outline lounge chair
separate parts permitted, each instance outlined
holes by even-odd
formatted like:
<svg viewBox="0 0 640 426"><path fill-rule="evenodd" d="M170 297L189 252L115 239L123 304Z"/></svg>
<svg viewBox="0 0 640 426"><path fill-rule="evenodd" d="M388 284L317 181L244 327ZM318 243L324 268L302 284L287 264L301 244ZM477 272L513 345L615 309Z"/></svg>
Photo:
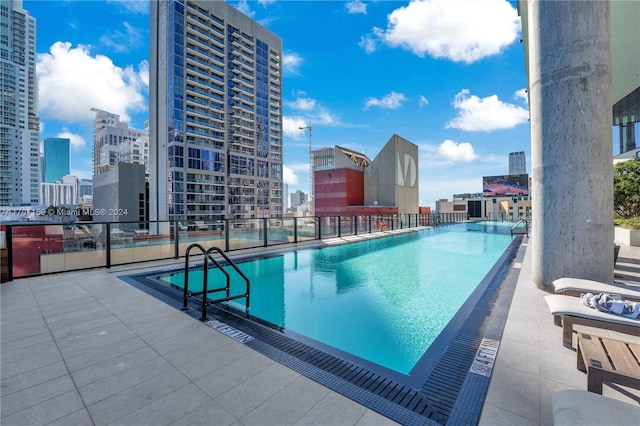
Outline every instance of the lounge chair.
<svg viewBox="0 0 640 426"><path fill-rule="evenodd" d="M581 390L566 390L554 393L551 398L553 421L554 426L574 426L597 425L616 425L620 426L633 425L640 425L640 406L631 404L597 394Z"/></svg>
<svg viewBox="0 0 640 426"><path fill-rule="evenodd" d="M632 286L621 284L610 284L592 280L573 278L561 278L552 282L556 292L557 293L573 296L580 296L581 293L591 293L595 294L600 293L616 294L621 295L624 299L634 301L640 301L640 286Z"/></svg>
<svg viewBox="0 0 640 426"><path fill-rule="evenodd" d="M563 338L563 345L568 348L573 348L572 341L573 325L580 325L616 331L640 337L640 319L633 319L619 315L602 312L584 305L580 298L570 296L555 294L557 295L546 295L545 299L550 311L554 316L562 318Z"/></svg>

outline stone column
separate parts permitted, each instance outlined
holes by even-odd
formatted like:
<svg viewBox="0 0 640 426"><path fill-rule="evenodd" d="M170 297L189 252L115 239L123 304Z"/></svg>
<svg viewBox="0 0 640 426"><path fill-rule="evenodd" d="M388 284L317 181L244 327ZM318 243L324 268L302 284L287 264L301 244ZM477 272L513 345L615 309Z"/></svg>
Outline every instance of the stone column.
<svg viewBox="0 0 640 426"><path fill-rule="evenodd" d="M585 0L571 1L529 0L527 5L529 54L529 84L532 146L532 199L533 221L531 246L532 252L532 277L536 286L542 289L552 289L552 281L561 277L574 277L613 282L613 184L611 80L610 57L610 6L608 0L589 1Z"/></svg>

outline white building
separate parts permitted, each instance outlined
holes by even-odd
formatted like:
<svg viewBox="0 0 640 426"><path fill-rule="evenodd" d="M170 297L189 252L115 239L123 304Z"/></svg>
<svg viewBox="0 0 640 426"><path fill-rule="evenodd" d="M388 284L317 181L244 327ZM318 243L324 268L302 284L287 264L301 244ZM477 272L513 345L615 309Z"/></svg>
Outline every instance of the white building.
<svg viewBox="0 0 640 426"><path fill-rule="evenodd" d="M46 207L52 206L57 207L65 205L66 206L77 204L77 187L72 183L40 183L40 194L41 204Z"/></svg>
<svg viewBox="0 0 640 426"><path fill-rule="evenodd" d="M36 22L22 6L22 0L0 1L0 88L0 104L2 108L0 115L0 205L5 206L34 205L38 204L39 198L40 168L40 142L38 110L38 97L35 66L36 44Z"/></svg>
<svg viewBox="0 0 640 426"><path fill-rule="evenodd" d="M149 142L149 134L148 127L143 130L132 128L126 123L120 121L119 115L95 108L90 109L96 113L94 120L93 171L94 176L105 172L114 170L118 162L144 164L148 174Z"/></svg>

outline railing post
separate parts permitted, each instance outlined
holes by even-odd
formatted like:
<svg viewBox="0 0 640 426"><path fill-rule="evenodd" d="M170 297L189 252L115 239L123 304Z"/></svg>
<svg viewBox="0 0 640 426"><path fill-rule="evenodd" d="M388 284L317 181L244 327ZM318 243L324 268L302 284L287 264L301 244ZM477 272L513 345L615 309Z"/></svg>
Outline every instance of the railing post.
<svg viewBox="0 0 640 426"><path fill-rule="evenodd" d="M352 218L354 225L354 234L357 235L358 235L358 226L357 216L353 215Z"/></svg>
<svg viewBox="0 0 640 426"><path fill-rule="evenodd" d="M294 243L296 243L298 242L297 221L297 217L295 217L293 218L294 228Z"/></svg>
<svg viewBox="0 0 640 426"><path fill-rule="evenodd" d="M180 309L183 311L188 311L188 294L189 272L189 259L190 251L191 247L188 247L185 254L185 262L183 286L183 307Z"/></svg>
<svg viewBox="0 0 640 426"><path fill-rule="evenodd" d="M225 226L225 252L229 252L230 247L229 238L230 231L229 230L229 219L225 218L224 220Z"/></svg>
<svg viewBox="0 0 640 426"><path fill-rule="evenodd" d="M111 246L110 227L110 223L108 222L106 223L105 224L105 233L106 235L105 242L106 248L105 246L106 252L106 267L109 268L111 267Z"/></svg>
<svg viewBox="0 0 640 426"><path fill-rule="evenodd" d="M368 233L371 233L372 231L372 219L371 215L368 215Z"/></svg>
<svg viewBox="0 0 640 426"><path fill-rule="evenodd" d="M174 232L174 258L177 259L179 258L179 221L175 220L176 221L173 221L174 228L173 226ZM159 226L156 227L159 228Z"/></svg>
<svg viewBox="0 0 640 426"><path fill-rule="evenodd" d="M207 318L207 304L208 282L208 254L209 253L205 252L204 257L203 283L202 305L201 312L201 316L200 320L204 322Z"/></svg>
<svg viewBox="0 0 640 426"><path fill-rule="evenodd" d="M342 237L341 236L341 216L337 216L338 233L338 238Z"/></svg>
<svg viewBox="0 0 640 426"><path fill-rule="evenodd" d="M320 240L322 239L321 235L322 231L321 232L322 227L320 221L320 217L316 217L315 220L315 224L317 227L317 232L318 240Z"/></svg>
<svg viewBox="0 0 640 426"><path fill-rule="evenodd" d="M13 248L12 241L13 225L5 225L5 231L6 247L8 251L7 258L7 271L8 269L7 277L7 281L13 281Z"/></svg>
<svg viewBox="0 0 640 426"><path fill-rule="evenodd" d="M268 222L267 218L262 218L263 224L263 246L266 247L268 246L268 229L267 231Z"/></svg>

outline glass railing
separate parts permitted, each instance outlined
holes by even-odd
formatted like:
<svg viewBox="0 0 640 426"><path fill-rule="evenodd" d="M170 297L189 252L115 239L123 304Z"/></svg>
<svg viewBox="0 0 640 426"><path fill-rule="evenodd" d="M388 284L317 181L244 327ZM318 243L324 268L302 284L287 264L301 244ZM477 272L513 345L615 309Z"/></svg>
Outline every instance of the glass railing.
<svg viewBox="0 0 640 426"><path fill-rule="evenodd" d="M230 219L206 221L113 222L107 223L85 222L63 223L40 223L16 222L0 226L0 248L2 252L3 281L17 278L100 267L108 267L139 262L183 257L188 246L196 242L206 247L216 246L227 252L243 249L275 246L284 244L425 226L435 226L443 223L467 220L466 213L439 214L365 215L358 216L294 217L243 219Z"/></svg>

